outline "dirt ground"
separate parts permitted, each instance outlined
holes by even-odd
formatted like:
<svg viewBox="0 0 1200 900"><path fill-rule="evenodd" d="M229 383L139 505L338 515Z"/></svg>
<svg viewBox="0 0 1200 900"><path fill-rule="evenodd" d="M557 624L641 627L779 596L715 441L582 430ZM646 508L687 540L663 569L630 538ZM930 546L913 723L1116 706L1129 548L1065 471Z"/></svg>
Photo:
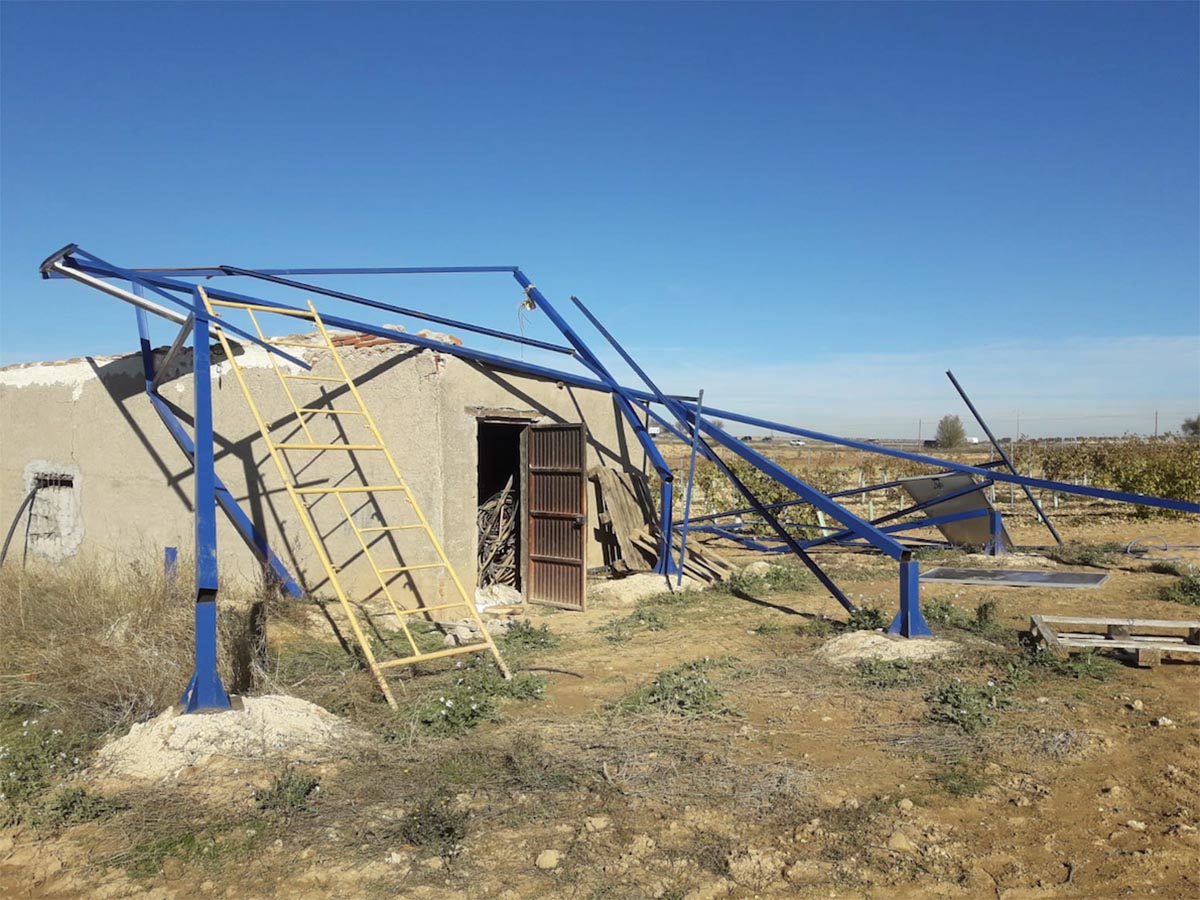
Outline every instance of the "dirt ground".
<svg viewBox="0 0 1200 900"><path fill-rule="evenodd" d="M456 734L428 733L374 699L369 679L348 675L336 704L314 693L317 676L298 676L291 692L324 704L372 734L367 747L347 746L327 759L276 763L216 759L153 784L109 783L85 773L77 783L112 802L112 813L53 831L25 824L0 831L0 897L175 897L620 898L1065 898L1200 897L1200 663L1174 661L1143 670L1117 658L1049 666L1019 641L1034 613L1197 620L1200 610L1155 596L1174 576L1147 571L1151 563L1114 551L1106 558L1107 584L1088 590L925 584L922 602L942 612L934 633L958 644L957 653L901 664L831 665L819 653L846 625L846 612L812 579L644 600L636 606L597 603L585 613L531 609L532 634L545 624L558 646L525 647L515 662L546 680L541 694L499 701L498 717ZM1076 516L1061 525L1071 541L1121 544L1152 533L1173 544L1200 544L1194 521ZM877 557L832 550L820 557L855 602L895 612L895 565ZM329 639L327 622L314 613L279 615L268 624L271 644ZM320 786L292 803L263 804L263 792L285 770ZM455 671L449 668L399 681L400 694L415 701L430 684L454 685ZM1018 542L1045 543L1034 522L1009 522ZM1170 552L1199 565L1200 552ZM1056 570L1083 568L1038 560ZM926 567L963 556L923 560Z"/></svg>

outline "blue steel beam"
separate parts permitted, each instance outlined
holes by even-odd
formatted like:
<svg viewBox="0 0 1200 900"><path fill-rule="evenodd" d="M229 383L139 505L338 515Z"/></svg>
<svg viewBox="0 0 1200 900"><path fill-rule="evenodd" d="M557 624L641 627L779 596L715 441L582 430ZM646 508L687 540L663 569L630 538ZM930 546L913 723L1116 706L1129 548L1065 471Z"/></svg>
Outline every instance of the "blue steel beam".
<svg viewBox="0 0 1200 900"><path fill-rule="evenodd" d="M673 398L665 396L657 386L617 340L577 297L572 296L571 300L653 393L658 402L674 414L678 415L681 409ZM672 523L673 500L668 486L665 481L662 502L662 531L660 551L660 560L668 560L668 566L665 570L670 573L669 563L672 552L672 535L674 528ZM685 508L685 521L689 514L696 453L699 433L693 425L691 463ZM675 571L678 577L678 584L682 584L684 555L686 550L686 528L681 535L680 559ZM696 401L702 402L703 390ZM686 420L686 415L679 420Z"/></svg>
<svg viewBox="0 0 1200 900"><path fill-rule="evenodd" d="M411 275L511 273L518 268L514 266L467 266L463 267L392 267L330 268L261 268L253 270L269 275L314 277L319 276ZM194 277L207 279L231 275L226 266L209 267L136 267L133 271L173 277ZM51 273L51 278L60 276Z"/></svg>
<svg viewBox="0 0 1200 900"><path fill-rule="evenodd" d="M180 700L186 712L227 709L232 706L217 669L217 597L219 585L216 519L211 366L209 336L209 317L198 291L194 294L193 373L195 406L194 421L196 452L194 456L195 479L194 490L196 599L195 604L195 668L191 679Z"/></svg>
<svg viewBox="0 0 1200 900"><path fill-rule="evenodd" d="M1065 494L1091 497L1191 513L1200 513L1200 504L1189 502L1021 476L909 452L780 423L728 410L709 408L708 413L712 417L855 449L874 454L909 460L936 468L993 478L996 482L1018 484ZM604 382L578 374L459 346L450 345L404 333L393 332L368 324L340 317L322 317L327 324L375 335L400 343L423 347L511 372L556 381L575 387L612 392ZM298 308L212 288L209 296L276 307L300 312ZM155 276L145 276L142 280L149 285L190 293L191 285ZM622 389L629 398L656 403L659 399L651 392L627 387ZM92 272L96 275L127 279L116 273ZM485 271L516 272L511 268L489 268ZM320 270L314 274L332 274L335 270ZM266 270L284 272L305 270Z"/></svg>
<svg viewBox="0 0 1200 900"><path fill-rule="evenodd" d="M71 266L82 272L116 278L149 288L162 297L190 312L191 305L171 295L149 280L140 276L135 271L123 269L81 250L75 251L95 261L96 266L77 265ZM221 323L223 329L229 331L258 346L307 370L311 368L306 362L268 344L238 327L227 323ZM176 289L190 293L190 286L180 283ZM68 262L63 260L64 265Z"/></svg>
<svg viewBox="0 0 1200 900"><path fill-rule="evenodd" d="M777 482L810 502L813 506L836 519L890 557L899 560L907 557L908 552L904 547L888 537L865 520L852 513L819 491L805 483L770 459L755 451L705 419L700 419L698 424L704 433L738 456L750 463Z"/></svg>
<svg viewBox="0 0 1200 900"><path fill-rule="evenodd" d="M574 351L568 347L452 319L434 314L391 305L360 296L289 279L263 272L230 266L222 266L233 274L254 278L393 313L436 323L450 327L558 353L573 355Z"/></svg>
<svg viewBox="0 0 1200 900"><path fill-rule="evenodd" d="M1073 485L1044 479L1015 475L990 469L917 454L775 422L735 412L709 407L708 414L717 418L860 450L870 453L908 460L944 469L993 479L998 482L1021 485L1063 493L1091 497L1191 513L1200 513L1200 503L1184 501L1079 485Z"/></svg>
<svg viewBox="0 0 1200 900"><path fill-rule="evenodd" d="M1019 473L1009 456L1001 446L978 410L952 372L947 369L946 374L954 387L989 440L992 446L1000 457L1003 464L1015 475ZM1029 502L1058 545L1063 546L1063 540L1040 506L1027 485L1021 485L1022 489Z"/></svg>
<svg viewBox="0 0 1200 900"><path fill-rule="evenodd" d="M686 551L688 531L687 525L689 520L694 483L699 436L699 429L693 427L690 453L689 470L682 525L680 529L680 571L678 577L677 586L682 586L683 568L686 561ZM698 408L697 416L702 415L703 397L703 389L698 392L697 403Z"/></svg>
<svg viewBox="0 0 1200 900"><path fill-rule="evenodd" d="M780 541L808 568L833 597L851 614L858 609L820 567L757 497L736 475L723 459L701 438L697 444L699 451L720 470L735 488L753 508L775 531ZM647 407L647 413L665 429L685 442L689 438L665 418ZM750 549L757 549L764 546L760 544Z"/></svg>
<svg viewBox="0 0 1200 900"><path fill-rule="evenodd" d="M677 574L680 570L672 554L673 473L634 409L629 392L619 384L604 365L540 291L519 268L511 273L537 308L542 310L577 352L579 358L607 387L659 475L661 511L660 516L661 542L660 557L653 571L666 575Z"/></svg>
<svg viewBox="0 0 1200 900"><path fill-rule="evenodd" d="M256 555L261 563L269 567L282 587L294 598L301 598L304 593L283 562L271 551L265 536L245 513L225 484L214 472L215 499L246 544ZM155 392L154 385L156 375L148 323L145 311L136 309L144 374L146 378L146 393L154 409L172 437L189 462L195 465L195 444L169 405ZM133 291L140 291L136 284Z"/></svg>
<svg viewBox="0 0 1200 900"><path fill-rule="evenodd" d="M947 494L914 504L872 520L870 524L877 527L883 524L913 513L926 510L948 501L976 492L991 485L991 481L962 488ZM839 541L853 534L852 530L846 529L814 540L805 546L817 546L822 543L833 541ZM885 531L889 529L879 529ZM983 510L981 514L987 511Z"/></svg>

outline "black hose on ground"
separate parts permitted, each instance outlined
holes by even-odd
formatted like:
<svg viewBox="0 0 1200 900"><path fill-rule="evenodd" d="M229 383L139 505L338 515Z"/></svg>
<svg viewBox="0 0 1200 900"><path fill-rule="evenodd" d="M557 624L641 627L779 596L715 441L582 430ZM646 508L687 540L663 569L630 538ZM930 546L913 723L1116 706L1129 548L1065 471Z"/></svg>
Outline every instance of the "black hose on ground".
<svg viewBox="0 0 1200 900"><path fill-rule="evenodd" d="M0 566L2 566L7 554L10 543L18 523L26 507L30 506L37 492L38 488L36 485L28 494L20 506L9 527L2 549L0 549Z"/></svg>

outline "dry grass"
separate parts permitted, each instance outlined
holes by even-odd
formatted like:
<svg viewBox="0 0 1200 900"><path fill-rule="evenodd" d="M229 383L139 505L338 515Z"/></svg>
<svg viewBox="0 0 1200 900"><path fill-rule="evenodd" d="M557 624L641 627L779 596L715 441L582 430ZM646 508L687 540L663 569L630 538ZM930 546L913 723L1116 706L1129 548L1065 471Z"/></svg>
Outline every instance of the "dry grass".
<svg viewBox="0 0 1200 900"><path fill-rule="evenodd" d="M4 652L0 657L0 698L6 717L51 719L65 729L95 735L126 727L177 702L192 670L193 599L191 587L182 576L174 586L167 586L159 567L78 562L63 566L31 566L25 570L10 564L0 571L0 618L4 632ZM223 591L220 609L221 674L230 690L244 690L252 683L253 665L250 597Z"/></svg>

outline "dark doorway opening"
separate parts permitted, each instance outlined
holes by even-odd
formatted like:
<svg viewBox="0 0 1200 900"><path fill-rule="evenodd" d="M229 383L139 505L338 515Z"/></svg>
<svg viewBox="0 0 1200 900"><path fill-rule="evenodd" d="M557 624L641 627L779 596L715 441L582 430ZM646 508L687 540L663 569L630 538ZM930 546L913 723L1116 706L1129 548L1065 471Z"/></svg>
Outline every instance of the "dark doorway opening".
<svg viewBox="0 0 1200 900"><path fill-rule="evenodd" d="M524 422L515 423L479 420L477 434L478 586L500 584L521 590L522 495L522 436L527 426Z"/></svg>

